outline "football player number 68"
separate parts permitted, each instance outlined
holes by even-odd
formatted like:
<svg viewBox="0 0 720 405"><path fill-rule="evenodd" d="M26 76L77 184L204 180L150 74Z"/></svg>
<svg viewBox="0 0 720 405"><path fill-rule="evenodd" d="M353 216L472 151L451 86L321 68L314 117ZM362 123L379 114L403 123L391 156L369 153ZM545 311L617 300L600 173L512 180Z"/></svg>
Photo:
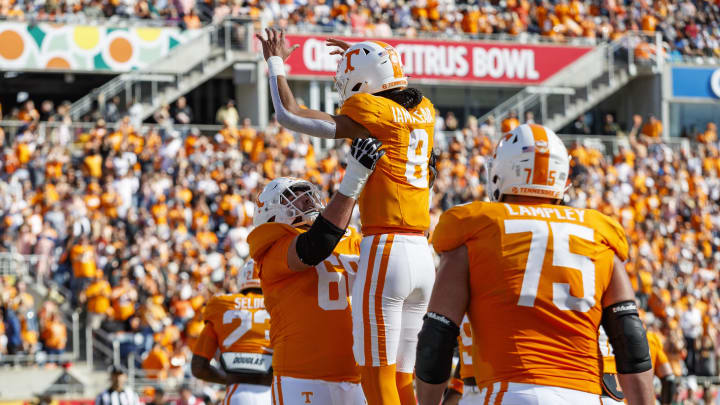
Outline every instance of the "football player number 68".
<svg viewBox="0 0 720 405"><path fill-rule="evenodd" d="M343 310L347 308L348 304L347 296L348 286L345 274L347 272L355 272L357 269L358 256L332 254L327 259L316 266L316 270L318 275L318 306L324 310ZM342 266L346 271L344 272L338 272L333 269ZM331 294L331 288L335 293Z"/></svg>
<svg viewBox="0 0 720 405"><path fill-rule="evenodd" d="M550 233L553 239L552 266L573 269L581 272L582 277L583 297L576 297L570 294L570 285L566 283L553 283L553 302L560 310L573 310L581 312L586 312L595 305L595 264L590 258L570 251L569 241L571 235L591 242L594 241L594 232L591 228L571 223L549 222L540 220L519 219L515 220L505 220L505 234L525 233L530 232L532 236L519 299L517 305L529 307L533 307L536 298ZM554 269L545 269L553 271L561 271Z"/></svg>

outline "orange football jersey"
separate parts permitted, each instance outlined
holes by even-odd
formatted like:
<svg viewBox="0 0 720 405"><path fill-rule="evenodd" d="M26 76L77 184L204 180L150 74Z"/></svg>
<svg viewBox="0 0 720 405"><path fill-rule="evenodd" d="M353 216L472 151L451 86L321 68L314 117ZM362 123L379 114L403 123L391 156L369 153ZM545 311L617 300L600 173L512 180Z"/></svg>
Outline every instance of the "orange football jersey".
<svg viewBox="0 0 720 405"><path fill-rule="evenodd" d="M255 293L219 295L212 297L204 309L203 316L206 323L201 334L192 350L194 354L209 359L213 359L217 351L224 360L230 359L240 362L240 358L232 357L241 354L245 356L245 361L267 362L269 367L271 353L269 336L270 326L270 319L269 314L265 307L263 295ZM241 362L234 366L242 366ZM224 357L226 353L231 357ZM227 371L232 371L226 366ZM232 363L227 366L233 367Z"/></svg>
<svg viewBox="0 0 720 405"><path fill-rule="evenodd" d="M472 331L468 317L465 314L460 329L460 333L458 340L460 374L460 378L464 379L474 376L472 363Z"/></svg>
<svg viewBox="0 0 720 405"><path fill-rule="evenodd" d="M657 369L660 365L670 362L669 361L659 337L653 331L646 331L650 351L651 361L653 369ZM601 327L600 340L600 351L603 358L603 372L608 373L617 374L614 353L606 335Z"/></svg>
<svg viewBox="0 0 720 405"><path fill-rule="evenodd" d="M251 255L259 268L261 282L272 321L270 333L271 345L274 349L273 364L274 374L282 376L340 382L359 382L360 376L352 351L352 324L349 294L359 256L361 236L354 229L349 228L332 255L316 267L301 271L293 271L287 265L287 253L293 239L303 231L281 223L266 223L255 228L248 237Z"/></svg>
<svg viewBox="0 0 720 405"><path fill-rule="evenodd" d="M425 97L416 108L408 110L393 101L383 97L362 93L351 96L342 104L341 113L362 125L376 138L382 141L386 156L378 162L358 200L363 235L398 232L425 232L429 226L429 187L428 164L433 145L435 118L435 110L433 104Z"/></svg>
<svg viewBox="0 0 720 405"><path fill-rule="evenodd" d="M628 247L624 232L617 222L593 210L572 208L547 204L512 204L476 202L450 209L442 215L433 235L434 248L439 252L445 252L463 245L467 246L469 258L470 301L467 310L473 332L473 368L478 387L485 387L496 382L513 382L562 387L600 395L600 368L598 356L598 329L602 314L601 301L610 281L615 254L622 260L627 259Z"/></svg>

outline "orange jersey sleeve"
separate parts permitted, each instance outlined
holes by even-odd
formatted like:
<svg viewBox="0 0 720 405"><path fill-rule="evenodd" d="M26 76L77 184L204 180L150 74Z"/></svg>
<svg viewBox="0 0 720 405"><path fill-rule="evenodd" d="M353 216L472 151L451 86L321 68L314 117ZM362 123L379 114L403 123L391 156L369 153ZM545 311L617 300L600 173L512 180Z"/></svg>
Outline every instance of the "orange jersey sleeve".
<svg viewBox="0 0 720 405"><path fill-rule="evenodd" d="M211 324L206 324L203 329L192 350L193 354L205 358L209 360L215 357L218 347L218 338Z"/></svg>
<svg viewBox="0 0 720 405"><path fill-rule="evenodd" d="M275 281L295 274L292 270L287 267L287 252L295 236L299 235L301 231L286 224L272 223L267 223L259 226L251 232L248 238L248 243L250 247L250 253L251 257L263 257L267 266L259 267L259 272L264 272L260 277L268 281ZM284 254L276 255L268 255L266 250L273 248L279 252L285 252Z"/></svg>
<svg viewBox="0 0 720 405"><path fill-rule="evenodd" d="M464 379L466 378L473 377L472 346L472 332L470 323L467 315L464 315L460 328L460 334L458 338L458 343L460 366L460 378Z"/></svg>
<svg viewBox="0 0 720 405"><path fill-rule="evenodd" d="M656 333L649 331L647 333L647 337L650 349L651 359L654 370L662 365L668 363L669 361L666 353L664 352L662 343Z"/></svg>
<svg viewBox="0 0 720 405"><path fill-rule="evenodd" d="M442 215L433 235L434 248L441 253L464 244L468 247L470 292L468 314L473 332L473 369L479 388L498 382L517 382L562 387L600 394L600 368L598 358L598 329L600 325L602 297L609 284L615 254L626 259L627 242L615 222L594 211L547 204L513 204L476 202L454 208Z"/></svg>
<svg viewBox="0 0 720 405"><path fill-rule="evenodd" d="M600 355L602 359L602 372L604 373L617 374L617 371L615 361L614 351L608 337L605 332L602 326L599 329L599 339L598 337L599 349Z"/></svg>
<svg viewBox="0 0 720 405"><path fill-rule="evenodd" d="M341 114L345 115L362 125L376 138L382 141L386 155L378 163L374 172L370 177L358 201L361 217L363 235L394 232L424 232L429 226L429 187L428 164L433 145L435 118L434 105L425 97L418 106L408 110L388 98L362 93L349 98L343 103Z"/></svg>
<svg viewBox="0 0 720 405"><path fill-rule="evenodd" d="M272 320L270 333L271 345L274 349L273 362L274 373L283 376L331 381L359 382L359 374L352 352L352 324L349 294L350 290L350 273L356 271L359 253L359 235L352 230L348 231L338 244L333 254L315 267L302 271L292 271L287 266L286 256L293 237L282 224L269 223L255 228L248 237L251 254L258 267L266 304ZM290 228L296 236L300 231Z"/></svg>

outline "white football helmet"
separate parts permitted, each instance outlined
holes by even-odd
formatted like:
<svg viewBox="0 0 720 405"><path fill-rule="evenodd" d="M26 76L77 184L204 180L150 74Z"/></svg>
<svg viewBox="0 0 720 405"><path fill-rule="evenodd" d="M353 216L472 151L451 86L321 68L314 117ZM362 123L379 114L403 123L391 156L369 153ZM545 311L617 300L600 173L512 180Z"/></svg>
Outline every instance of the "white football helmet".
<svg viewBox="0 0 720 405"><path fill-rule="evenodd" d="M238 282L239 292L249 288L261 288L259 273L256 267L253 259L249 259L244 265L239 273L238 278Z"/></svg>
<svg viewBox="0 0 720 405"><path fill-rule="evenodd" d="M520 195L553 199L562 199L568 188L569 164L570 160L566 147L557 135L551 129L535 124L524 124L503 135L496 147L493 158L488 161L488 193L492 201L500 201L503 195Z"/></svg>
<svg viewBox="0 0 720 405"><path fill-rule="evenodd" d="M289 177L281 177L270 181L257 198L253 218L253 225L257 226L269 222L275 222L287 224L296 227L304 225L311 225L324 207L320 198L320 193L316 186L305 180Z"/></svg>
<svg viewBox="0 0 720 405"><path fill-rule="evenodd" d="M335 77L335 85L340 97L340 105L351 96L360 93L367 93L372 94L390 89L407 87L408 81L404 74L402 63L398 53L391 45L378 41L364 41L353 45L345 51L339 63Z"/></svg>

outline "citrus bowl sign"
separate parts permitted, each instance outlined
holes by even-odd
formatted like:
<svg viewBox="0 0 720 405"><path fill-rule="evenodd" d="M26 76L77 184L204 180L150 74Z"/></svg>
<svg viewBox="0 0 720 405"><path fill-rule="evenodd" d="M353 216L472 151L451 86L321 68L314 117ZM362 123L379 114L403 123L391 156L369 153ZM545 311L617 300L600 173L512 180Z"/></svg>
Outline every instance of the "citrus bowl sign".
<svg viewBox="0 0 720 405"><path fill-rule="evenodd" d="M430 82L467 82L507 84L536 84L544 81L563 68L590 51L592 47L511 44L498 42L464 41L455 42L406 39L381 39L396 48L402 60L406 74L412 79ZM331 76L335 73L340 56L328 54L333 49L325 45L325 37L305 35L286 35L290 45L299 44L301 49L293 53L287 60L289 76L310 77ZM361 38L340 38L349 42L358 42Z"/></svg>

